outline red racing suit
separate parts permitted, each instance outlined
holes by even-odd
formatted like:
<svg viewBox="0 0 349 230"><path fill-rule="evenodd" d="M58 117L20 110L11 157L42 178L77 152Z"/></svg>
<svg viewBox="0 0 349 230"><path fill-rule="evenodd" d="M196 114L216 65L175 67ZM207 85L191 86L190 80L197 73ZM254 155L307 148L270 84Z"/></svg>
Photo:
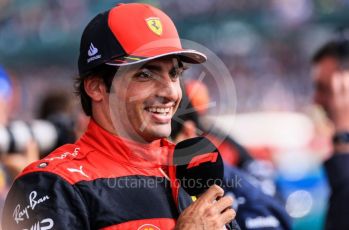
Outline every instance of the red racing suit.
<svg viewBox="0 0 349 230"><path fill-rule="evenodd" d="M130 229L140 230L147 229L173 229L180 212L192 202L190 196L169 180L173 175L173 170L169 163L175 146L163 138L150 146L133 143L111 134L91 120L86 132L76 143L62 146L43 159L28 166L16 179L6 199L2 221L3 230L27 229L32 230L101 229L107 230ZM165 174L169 173L170 178Z"/></svg>

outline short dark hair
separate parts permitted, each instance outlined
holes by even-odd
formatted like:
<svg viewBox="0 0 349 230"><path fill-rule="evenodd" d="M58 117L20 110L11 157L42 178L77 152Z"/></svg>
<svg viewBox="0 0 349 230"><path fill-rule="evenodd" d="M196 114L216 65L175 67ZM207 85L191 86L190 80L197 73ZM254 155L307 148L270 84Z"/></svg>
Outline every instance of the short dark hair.
<svg viewBox="0 0 349 230"><path fill-rule="evenodd" d="M314 64L318 63L322 60L327 57L332 57L341 61L345 59L349 59L349 41L347 40L340 40L336 41L332 41L328 42L324 45L316 52L315 53L312 58L312 63Z"/></svg>
<svg viewBox="0 0 349 230"><path fill-rule="evenodd" d="M84 86L84 81L89 78L92 77L99 77L104 80L103 81L107 89L107 92L110 92L110 90L112 83L114 77L118 69L117 67L108 65L102 65L97 67L92 70L87 74L83 76L79 76L75 81L75 89L76 93L80 98L81 104L84 112L87 116L91 116L92 114L92 102L90 97L86 92Z"/></svg>

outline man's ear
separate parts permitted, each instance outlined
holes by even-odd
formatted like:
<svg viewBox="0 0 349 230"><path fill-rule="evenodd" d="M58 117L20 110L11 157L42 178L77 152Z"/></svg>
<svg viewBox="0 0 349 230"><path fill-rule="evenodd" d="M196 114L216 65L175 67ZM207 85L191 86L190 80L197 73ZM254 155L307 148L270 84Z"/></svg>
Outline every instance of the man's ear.
<svg viewBox="0 0 349 230"><path fill-rule="evenodd" d="M102 79L101 78L92 76L84 80L84 87L86 92L90 98L94 101L101 101L106 93L106 87Z"/></svg>

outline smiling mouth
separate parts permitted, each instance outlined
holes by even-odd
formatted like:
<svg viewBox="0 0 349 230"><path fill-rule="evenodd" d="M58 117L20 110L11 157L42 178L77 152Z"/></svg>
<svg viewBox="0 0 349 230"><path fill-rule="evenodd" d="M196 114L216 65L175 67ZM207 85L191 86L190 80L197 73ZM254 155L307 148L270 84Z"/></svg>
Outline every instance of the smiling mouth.
<svg viewBox="0 0 349 230"><path fill-rule="evenodd" d="M168 107L157 107L153 106L155 107L148 107L144 109L151 114L153 119L154 119L159 122L164 123L166 123L170 121L172 117L172 113L174 106Z"/></svg>
<svg viewBox="0 0 349 230"><path fill-rule="evenodd" d="M151 113L153 113L166 116L169 115L169 114L172 110L173 107L147 107L149 108L145 108L145 110Z"/></svg>
<svg viewBox="0 0 349 230"><path fill-rule="evenodd" d="M146 111L153 113L164 115L169 115L167 114L171 111L172 107L165 107L167 108L161 107L150 107L145 109L148 110Z"/></svg>

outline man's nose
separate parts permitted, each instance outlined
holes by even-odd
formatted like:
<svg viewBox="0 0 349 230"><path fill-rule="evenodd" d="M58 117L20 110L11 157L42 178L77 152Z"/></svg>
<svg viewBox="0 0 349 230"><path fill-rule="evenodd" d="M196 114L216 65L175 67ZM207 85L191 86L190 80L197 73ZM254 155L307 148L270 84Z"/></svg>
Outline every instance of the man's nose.
<svg viewBox="0 0 349 230"><path fill-rule="evenodd" d="M157 96L167 100L168 101L174 101L178 100L178 98L181 92L180 93L178 82L172 80L169 74L164 74L157 82Z"/></svg>

